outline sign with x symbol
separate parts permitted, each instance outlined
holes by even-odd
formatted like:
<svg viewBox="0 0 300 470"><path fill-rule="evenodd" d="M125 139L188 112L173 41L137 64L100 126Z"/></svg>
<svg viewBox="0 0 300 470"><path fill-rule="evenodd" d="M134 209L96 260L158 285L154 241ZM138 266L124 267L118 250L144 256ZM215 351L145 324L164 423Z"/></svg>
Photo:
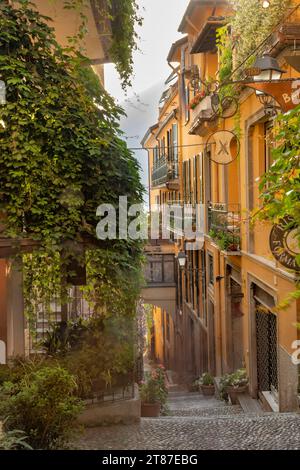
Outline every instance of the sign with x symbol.
<svg viewBox="0 0 300 470"><path fill-rule="evenodd" d="M240 147L239 139L237 137L233 132L224 130L225 131L218 131L210 135L207 141L206 145L206 149L210 156L211 160L219 164L226 165L230 163L236 159L238 155Z"/></svg>

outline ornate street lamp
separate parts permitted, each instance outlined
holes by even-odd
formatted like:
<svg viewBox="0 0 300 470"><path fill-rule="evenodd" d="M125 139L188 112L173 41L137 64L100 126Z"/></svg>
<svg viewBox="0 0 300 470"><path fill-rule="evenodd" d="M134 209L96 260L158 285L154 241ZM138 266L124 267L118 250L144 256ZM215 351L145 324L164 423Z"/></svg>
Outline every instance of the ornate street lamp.
<svg viewBox="0 0 300 470"><path fill-rule="evenodd" d="M253 73L253 82L270 82L281 79L282 75L285 71L281 69L276 59L268 55L263 55L262 57L258 57L255 62L252 69ZM263 104L266 109L271 105L273 98L270 94L256 89L256 94L261 104Z"/></svg>
<svg viewBox="0 0 300 470"><path fill-rule="evenodd" d="M237 82L254 89L261 103L270 107L273 98L279 105L283 113L293 109L296 105L300 104L300 82L299 78L291 78L283 79L282 74L286 72L282 69L281 69L276 59L266 54L257 58L253 66L246 71L247 79Z"/></svg>
<svg viewBox="0 0 300 470"><path fill-rule="evenodd" d="M0 105L5 105L6 103L6 86L4 81L0 80Z"/></svg>
<svg viewBox="0 0 300 470"><path fill-rule="evenodd" d="M186 252L179 252L177 258L179 265L180 269L183 269L185 267L187 259L187 257L185 253Z"/></svg>
<svg viewBox="0 0 300 470"><path fill-rule="evenodd" d="M276 59L269 55L265 54L262 56L257 58L253 66L254 71L253 77L254 81L266 81L281 80L282 74L286 72L281 69Z"/></svg>

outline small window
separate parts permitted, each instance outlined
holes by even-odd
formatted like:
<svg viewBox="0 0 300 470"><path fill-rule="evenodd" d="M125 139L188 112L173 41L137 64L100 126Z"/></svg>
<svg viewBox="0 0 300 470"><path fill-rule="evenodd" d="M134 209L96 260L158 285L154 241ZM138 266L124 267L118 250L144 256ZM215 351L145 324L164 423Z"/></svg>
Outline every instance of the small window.
<svg viewBox="0 0 300 470"><path fill-rule="evenodd" d="M214 285L214 262L213 255L209 254L208 255L208 272L209 284Z"/></svg>
<svg viewBox="0 0 300 470"><path fill-rule="evenodd" d="M185 121L188 122L190 118L190 92L188 84L185 88Z"/></svg>
<svg viewBox="0 0 300 470"><path fill-rule="evenodd" d="M168 313L166 313L166 335L167 341L170 341L170 317Z"/></svg>

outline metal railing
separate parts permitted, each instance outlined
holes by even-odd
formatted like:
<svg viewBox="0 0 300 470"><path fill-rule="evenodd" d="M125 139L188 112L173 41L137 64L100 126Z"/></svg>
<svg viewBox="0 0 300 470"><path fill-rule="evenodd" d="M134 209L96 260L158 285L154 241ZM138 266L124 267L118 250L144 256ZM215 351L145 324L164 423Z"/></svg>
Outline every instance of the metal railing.
<svg viewBox="0 0 300 470"><path fill-rule="evenodd" d="M133 381L121 387L116 387L100 390L94 393L92 397L85 400L92 404L98 403L96 404L106 404L114 402L129 400L135 398L135 385Z"/></svg>
<svg viewBox="0 0 300 470"><path fill-rule="evenodd" d="M236 252L240 251L240 244L241 240L240 227L241 221L240 206L239 204L213 203L209 203L208 210L208 222L209 234L222 250L232 252Z"/></svg>
<svg viewBox="0 0 300 470"><path fill-rule="evenodd" d="M179 175L178 164L177 162L173 162L168 160L165 155L157 160L154 164L152 172L152 185L153 187L162 185L171 180L177 179Z"/></svg>

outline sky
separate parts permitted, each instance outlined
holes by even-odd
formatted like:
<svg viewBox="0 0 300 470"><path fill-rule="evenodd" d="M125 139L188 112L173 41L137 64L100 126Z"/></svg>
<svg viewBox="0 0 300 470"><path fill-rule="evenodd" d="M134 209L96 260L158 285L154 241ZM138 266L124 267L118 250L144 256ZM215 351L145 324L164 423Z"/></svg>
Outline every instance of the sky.
<svg viewBox="0 0 300 470"><path fill-rule="evenodd" d="M132 80L133 86L125 94L121 87L119 77L113 65L109 64L105 66L105 86L108 92L119 102L126 112L126 116L121 119L120 125L129 148L141 148L140 143L148 128L157 121L159 99L166 86L164 82L172 71L166 60L171 45L183 35L177 31L182 17L190 0L138 0L141 14L144 19L143 26L137 30L140 37L139 50L134 53L134 76ZM144 150L133 150L140 166L141 179L145 189L144 201L147 207L149 201L148 196L149 183L148 174L148 153Z"/></svg>
<svg viewBox="0 0 300 470"><path fill-rule="evenodd" d="M128 90L128 96L132 96L136 93L139 94L156 84L166 79L171 72L171 70L167 63L166 58L172 43L183 35L177 32L179 24L189 2L189 0L138 0L141 13L144 19L143 26L137 30L140 37L139 45L140 51L136 51L134 55L134 65L135 75L133 79L133 88ZM125 101L125 96L121 88L119 79L113 65L105 65L105 85L110 94L120 102Z"/></svg>

